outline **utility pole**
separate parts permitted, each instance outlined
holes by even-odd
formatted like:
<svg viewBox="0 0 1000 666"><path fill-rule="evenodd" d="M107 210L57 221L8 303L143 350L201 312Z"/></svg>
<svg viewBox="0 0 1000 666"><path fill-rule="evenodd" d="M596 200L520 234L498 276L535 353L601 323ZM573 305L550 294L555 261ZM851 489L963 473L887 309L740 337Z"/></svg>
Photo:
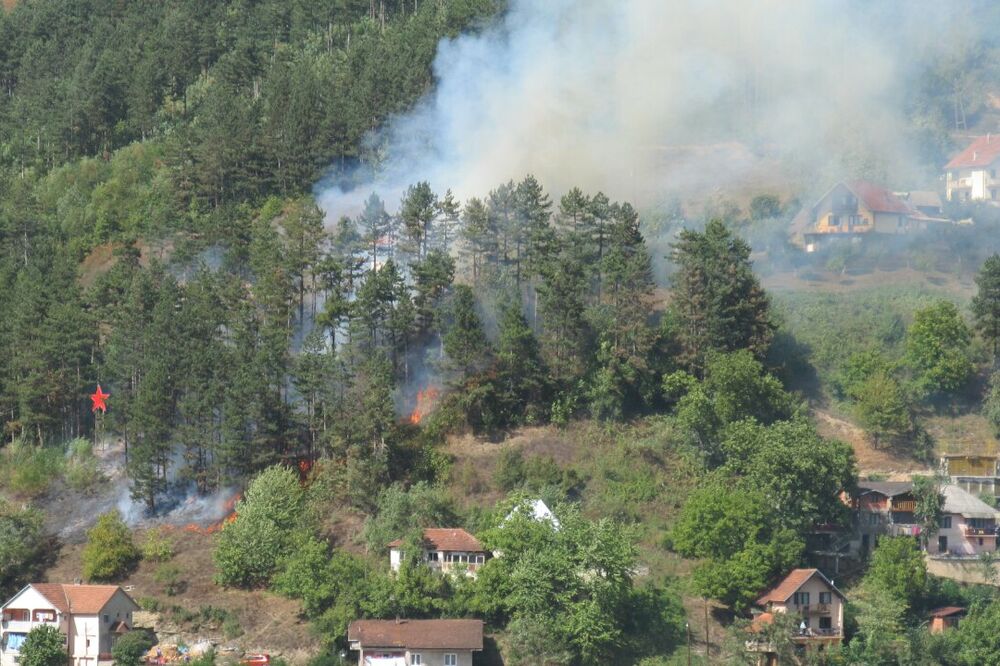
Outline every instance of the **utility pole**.
<svg viewBox="0 0 1000 666"><path fill-rule="evenodd" d="M705 636L706 658L706 664L710 664L710 644L709 640L710 636L709 615L708 599L705 597Z"/></svg>
<svg viewBox="0 0 1000 666"><path fill-rule="evenodd" d="M686 621L685 625L687 642L687 665L691 666L691 636L690 623Z"/></svg>

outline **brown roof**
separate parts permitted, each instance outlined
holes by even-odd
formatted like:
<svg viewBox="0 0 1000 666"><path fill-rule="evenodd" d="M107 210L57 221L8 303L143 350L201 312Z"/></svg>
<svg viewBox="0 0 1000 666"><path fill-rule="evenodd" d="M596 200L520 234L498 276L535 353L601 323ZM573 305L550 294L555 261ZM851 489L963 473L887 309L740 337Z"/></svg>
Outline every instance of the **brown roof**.
<svg viewBox="0 0 1000 666"><path fill-rule="evenodd" d="M958 614L963 614L967 610L963 607L947 606L930 611L929 616L934 618L941 617L946 617Z"/></svg>
<svg viewBox="0 0 1000 666"><path fill-rule="evenodd" d="M1000 157L1000 136L991 134L976 138L970 145L957 155L946 165L944 169L976 167L985 167L990 165Z"/></svg>
<svg viewBox="0 0 1000 666"><path fill-rule="evenodd" d="M874 492L890 497L894 497L912 492L913 486L912 482L888 482L858 481L859 496L873 491Z"/></svg>
<svg viewBox="0 0 1000 666"><path fill-rule="evenodd" d="M62 613L98 614L121 588L116 585L70 585L47 583L34 583L30 585Z"/></svg>
<svg viewBox="0 0 1000 666"><path fill-rule="evenodd" d="M472 535L463 529L459 528L428 528L423 530L423 538L426 546L431 550L446 551L483 552L484 550L480 542ZM402 539L398 539L387 545L391 548L399 547L403 543Z"/></svg>
<svg viewBox="0 0 1000 666"><path fill-rule="evenodd" d="M894 213L910 215L916 211L900 198L886 189L868 181L857 180L844 183L871 212Z"/></svg>
<svg viewBox="0 0 1000 666"><path fill-rule="evenodd" d="M356 620L348 626L348 641L359 644L361 648L447 649L466 650L483 650L483 624L482 620L466 619L428 620L407 620Z"/></svg>
<svg viewBox="0 0 1000 666"><path fill-rule="evenodd" d="M843 599L844 595L816 568L809 569L794 569L776 586L762 596L757 601L757 605L765 605L770 602L782 603L789 598L806 582L817 574L823 579L833 592Z"/></svg>

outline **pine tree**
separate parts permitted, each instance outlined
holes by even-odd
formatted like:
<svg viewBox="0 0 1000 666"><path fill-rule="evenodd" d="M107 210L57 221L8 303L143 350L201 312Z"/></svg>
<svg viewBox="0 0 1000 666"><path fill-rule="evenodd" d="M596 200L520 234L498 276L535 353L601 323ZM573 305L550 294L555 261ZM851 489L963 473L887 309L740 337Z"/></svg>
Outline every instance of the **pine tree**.
<svg viewBox="0 0 1000 666"><path fill-rule="evenodd" d="M976 278L977 294L973 297L971 307L973 314L976 328L987 342L991 344L995 365L997 361L998 344L1000 346L1000 254L994 254L985 261Z"/></svg>
<svg viewBox="0 0 1000 666"><path fill-rule="evenodd" d="M475 294L468 285L456 285L452 294L447 313L447 323L443 339L443 345L447 360L446 365L458 373L463 377L484 367L489 354L489 345L479 317L476 311Z"/></svg>
<svg viewBox="0 0 1000 666"><path fill-rule="evenodd" d="M749 244L731 233L720 220L711 220L703 232L687 230L681 232L679 241L672 246L672 258L678 269L672 279L674 288L673 309L679 325L678 334L685 362L696 370L702 367L706 354L712 351L732 351L749 348L759 359L765 354L772 338L774 326L770 318L769 301L751 267Z"/></svg>
<svg viewBox="0 0 1000 666"><path fill-rule="evenodd" d="M403 197L400 210L400 218L408 238L414 245L414 254L419 258L426 256L428 249L428 243L433 231L432 226L438 215L438 201L429 184L425 180L409 187Z"/></svg>
<svg viewBox="0 0 1000 666"><path fill-rule="evenodd" d="M390 217L385 208L383 201L373 192L366 201L364 209L357 222L358 226L361 230L364 244L368 249L371 259L370 266L373 270L377 268L380 249L385 248L384 252L388 255L389 250L387 246L389 241Z"/></svg>

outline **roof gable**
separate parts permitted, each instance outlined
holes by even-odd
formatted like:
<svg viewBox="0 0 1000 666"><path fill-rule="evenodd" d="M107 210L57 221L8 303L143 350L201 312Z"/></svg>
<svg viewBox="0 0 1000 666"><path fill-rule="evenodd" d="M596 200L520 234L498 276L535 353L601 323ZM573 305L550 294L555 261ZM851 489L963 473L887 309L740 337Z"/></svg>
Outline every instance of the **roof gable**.
<svg viewBox="0 0 1000 666"><path fill-rule="evenodd" d="M864 482L858 482L859 495L873 493L877 493L892 498L912 492L913 485L912 482L875 482L868 481Z"/></svg>
<svg viewBox="0 0 1000 666"><path fill-rule="evenodd" d="M988 134L976 138L961 152L948 162L944 169L983 167L991 166L1000 157L1000 135Z"/></svg>
<svg viewBox="0 0 1000 666"><path fill-rule="evenodd" d="M765 605L771 602L781 603L786 601L808 581L818 575L829 589L838 595L842 600L846 598L833 584L830 580L817 569L794 569L776 586L760 597L757 601L757 605Z"/></svg>
<svg viewBox="0 0 1000 666"><path fill-rule="evenodd" d="M356 620L348 626L348 641L366 648L448 649L461 650L483 650L483 621L473 619L418 620Z"/></svg>
<svg viewBox="0 0 1000 666"><path fill-rule="evenodd" d="M116 595L121 594L137 611L139 607L118 585L69 585L54 583L32 583L24 589L32 588L61 613L67 613L90 615L98 615ZM25 590L21 590L11 601L21 595Z"/></svg>
<svg viewBox="0 0 1000 666"><path fill-rule="evenodd" d="M957 514L969 518L995 519L998 514L997 510L955 484L946 484L941 487L941 493L944 497L943 513Z"/></svg>

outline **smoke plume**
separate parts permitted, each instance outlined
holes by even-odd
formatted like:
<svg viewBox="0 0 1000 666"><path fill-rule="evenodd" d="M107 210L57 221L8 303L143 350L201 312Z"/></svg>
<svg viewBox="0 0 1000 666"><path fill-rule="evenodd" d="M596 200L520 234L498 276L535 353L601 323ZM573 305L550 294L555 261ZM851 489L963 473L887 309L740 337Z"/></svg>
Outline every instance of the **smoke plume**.
<svg viewBox="0 0 1000 666"><path fill-rule="evenodd" d="M356 211L360 200L375 189L392 205L408 183L427 179L438 192L450 187L461 197L483 194L499 183L533 173L556 195L575 185L647 206L671 197L737 187L876 174L897 188L921 185L929 176L917 167L904 104L921 64L941 56L974 33L973 8L962 3L916 0L873 3L848 0L512 0L505 14L484 31L440 42L434 68L436 85L411 113L392 120L373 140L373 150L386 157L375 180L349 193L319 186L320 202L331 218Z"/></svg>

